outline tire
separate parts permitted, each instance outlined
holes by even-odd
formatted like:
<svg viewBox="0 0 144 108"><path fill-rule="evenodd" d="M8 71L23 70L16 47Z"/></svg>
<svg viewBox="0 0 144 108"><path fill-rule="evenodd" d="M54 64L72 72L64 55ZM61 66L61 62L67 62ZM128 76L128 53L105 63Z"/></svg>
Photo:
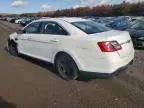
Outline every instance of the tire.
<svg viewBox="0 0 144 108"><path fill-rule="evenodd" d="M9 44L8 48L9 52L12 56L18 56L19 54L17 48L18 47L14 44Z"/></svg>
<svg viewBox="0 0 144 108"><path fill-rule="evenodd" d="M78 72L79 74L79 72L78 68L76 64L72 58L68 55L64 53L64 54L59 55L56 59L55 65L58 72L61 77L65 80L76 80L79 76Z"/></svg>

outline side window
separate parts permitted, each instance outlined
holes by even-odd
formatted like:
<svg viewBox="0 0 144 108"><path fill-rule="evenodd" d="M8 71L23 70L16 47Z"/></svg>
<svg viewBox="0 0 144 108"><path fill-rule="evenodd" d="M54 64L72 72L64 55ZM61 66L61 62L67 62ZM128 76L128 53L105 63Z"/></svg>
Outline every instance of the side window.
<svg viewBox="0 0 144 108"><path fill-rule="evenodd" d="M46 34L59 35L68 35L68 33L61 27L56 23L52 22L43 22L41 30L41 32L39 33Z"/></svg>
<svg viewBox="0 0 144 108"><path fill-rule="evenodd" d="M23 33L34 33L35 34L39 32L39 30L40 22L36 22L32 23L26 27L23 31Z"/></svg>

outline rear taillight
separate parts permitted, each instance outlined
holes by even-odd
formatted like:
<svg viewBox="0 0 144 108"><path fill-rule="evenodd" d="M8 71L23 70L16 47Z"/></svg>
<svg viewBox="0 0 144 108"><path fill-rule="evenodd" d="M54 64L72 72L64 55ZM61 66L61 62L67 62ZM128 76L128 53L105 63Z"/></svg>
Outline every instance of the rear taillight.
<svg viewBox="0 0 144 108"><path fill-rule="evenodd" d="M105 41L101 42L98 42L98 46L99 46L102 52L114 52L122 49L121 45L116 41L109 41L103 42Z"/></svg>

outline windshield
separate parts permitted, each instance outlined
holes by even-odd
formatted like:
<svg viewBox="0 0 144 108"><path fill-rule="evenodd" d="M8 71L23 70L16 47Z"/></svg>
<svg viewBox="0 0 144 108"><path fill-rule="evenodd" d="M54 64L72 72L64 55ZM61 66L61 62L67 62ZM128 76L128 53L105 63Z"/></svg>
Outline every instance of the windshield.
<svg viewBox="0 0 144 108"><path fill-rule="evenodd" d="M73 25L86 33L89 34L99 33L109 31L110 29L102 25L92 21L81 21L79 22L73 22L72 25Z"/></svg>

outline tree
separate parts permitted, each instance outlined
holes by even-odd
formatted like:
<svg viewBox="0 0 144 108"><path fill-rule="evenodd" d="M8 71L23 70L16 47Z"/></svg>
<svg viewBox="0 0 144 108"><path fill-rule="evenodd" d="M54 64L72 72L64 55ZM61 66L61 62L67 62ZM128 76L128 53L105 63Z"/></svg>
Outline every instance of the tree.
<svg viewBox="0 0 144 108"><path fill-rule="evenodd" d="M80 7L75 9L71 8L73 9L68 9L58 10L51 12L40 12L35 14L36 16L47 17L59 17L64 16L71 17L75 17L92 16L114 16L131 15L144 15L144 2L139 3L141 2L135 4L135 3L132 4L124 1L124 2L118 5L101 5L100 7L100 5L93 7Z"/></svg>

